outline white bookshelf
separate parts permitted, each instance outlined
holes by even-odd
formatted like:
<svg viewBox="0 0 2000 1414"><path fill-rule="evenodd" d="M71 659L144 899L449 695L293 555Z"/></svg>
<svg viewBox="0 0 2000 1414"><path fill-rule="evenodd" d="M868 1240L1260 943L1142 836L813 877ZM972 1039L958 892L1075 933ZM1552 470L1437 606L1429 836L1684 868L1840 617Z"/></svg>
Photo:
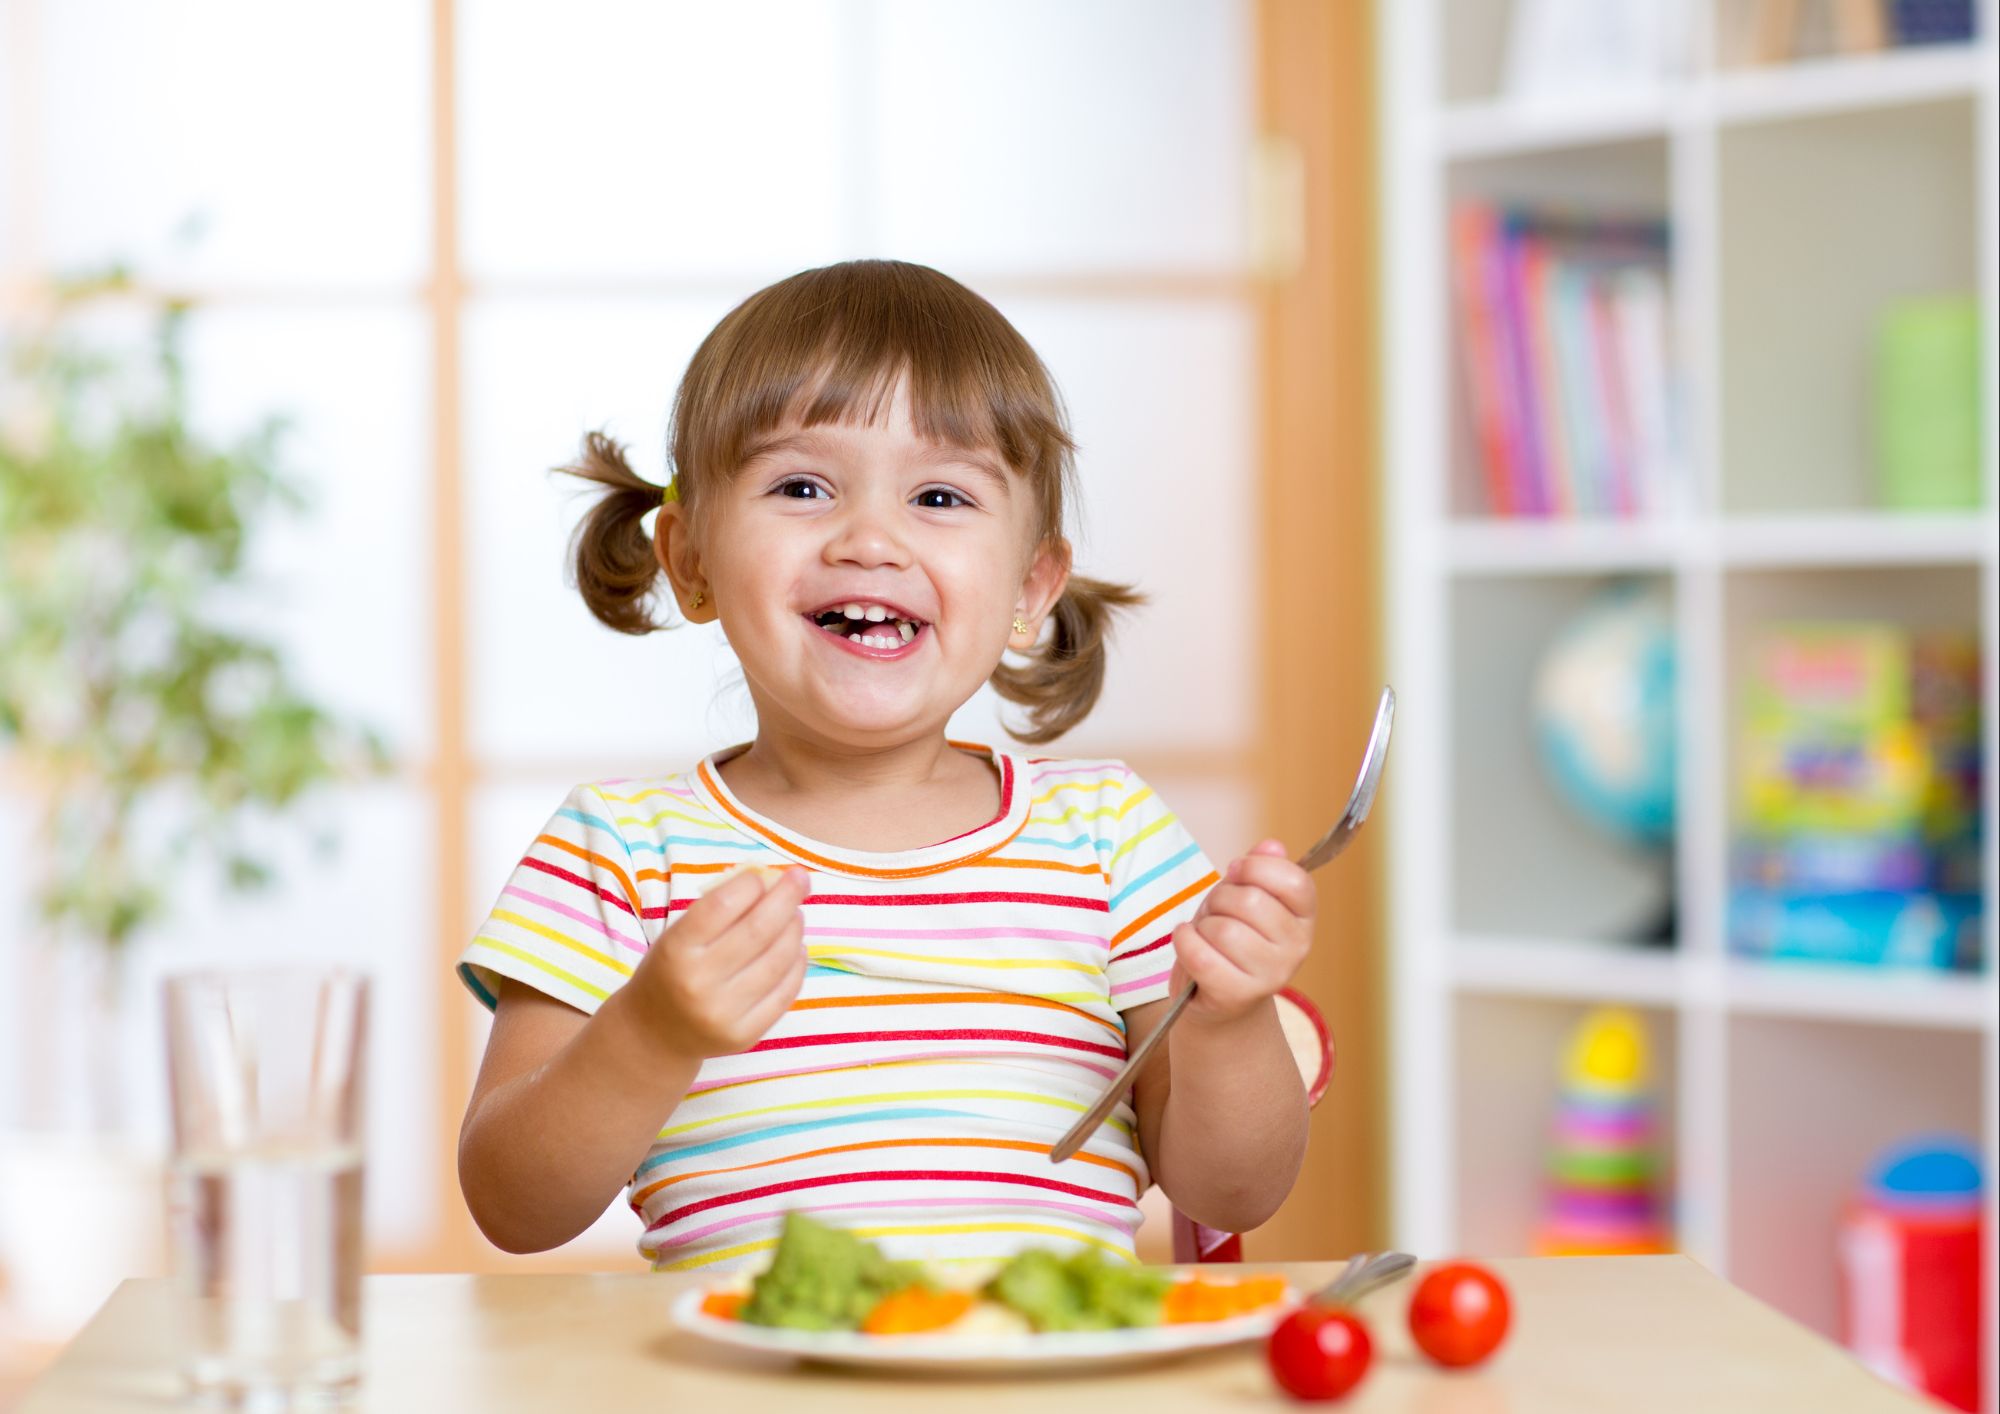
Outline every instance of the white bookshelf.
<svg viewBox="0 0 2000 1414"><path fill-rule="evenodd" d="M1561 1038L1590 1004L1619 1001L1642 1010L1655 1032L1680 1249L1819 1330L1834 1333L1832 1216L1875 1149L1925 1127L1953 1127L1983 1137L1991 1235L2000 1158L2000 992L1995 983L1996 602L2000 597L1995 459L1996 50L1994 0L1982 5L1979 42L1728 72L1711 62L1709 0L1689 3L1691 61L1661 86L1588 103L1523 105L1500 93L1509 0L1404 0L1380 7L1384 417L1390 666L1401 704L1391 789L1390 952L1394 1241L1418 1254L1527 1252ZM1758 965L1729 955L1725 930L1734 708L1742 647L1761 622L1842 614L1978 628L1983 646L1987 970L1973 977ZM1447 221L1459 195L1580 203L1668 217L1686 457L1671 511L1644 522L1528 522L1487 518L1460 417ZM1672 602L1679 652L1677 930L1671 947L1616 944L1606 920L1629 914L1653 884L1643 867L1568 819L1530 759L1526 686L1534 654L1567 613L1609 578L1656 580ZM1869 455L1837 417L1871 312L1895 293L1976 288L1986 338L1985 510L1969 514L1903 515L1871 508Z"/></svg>

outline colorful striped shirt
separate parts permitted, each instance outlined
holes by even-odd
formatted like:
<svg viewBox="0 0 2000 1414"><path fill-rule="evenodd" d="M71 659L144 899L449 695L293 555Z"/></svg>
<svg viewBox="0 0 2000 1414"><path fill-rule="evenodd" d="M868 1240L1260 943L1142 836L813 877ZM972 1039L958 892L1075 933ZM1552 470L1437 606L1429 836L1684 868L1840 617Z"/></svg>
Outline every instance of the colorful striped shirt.
<svg viewBox="0 0 2000 1414"><path fill-rule="evenodd" d="M798 998L763 1039L742 1053L708 1059L631 1179L626 1197L643 1224L638 1250L658 1270L755 1266L794 1207L873 1238L891 1256L948 1261L1006 1256L1024 1247L1092 1248L1133 1259L1139 1198L1150 1182L1127 1101L1070 1162L1052 1166L1047 1153L1126 1059L1124 1010L1167 995L1174 926L1192 916L1217 873L1163 801L1121 761L1029 758L957 742L990 758L1001 780L1001 812L984 827L934 845L897 853L862 852L811 840L744 806L722 781L716 753L681 775L579 785L535 838L457 967L463 981L490 1008L499 976L515 979L590 1014L627 977L656 936L733 865L799 863L813 871L803 911L809 966Z"/></svg>

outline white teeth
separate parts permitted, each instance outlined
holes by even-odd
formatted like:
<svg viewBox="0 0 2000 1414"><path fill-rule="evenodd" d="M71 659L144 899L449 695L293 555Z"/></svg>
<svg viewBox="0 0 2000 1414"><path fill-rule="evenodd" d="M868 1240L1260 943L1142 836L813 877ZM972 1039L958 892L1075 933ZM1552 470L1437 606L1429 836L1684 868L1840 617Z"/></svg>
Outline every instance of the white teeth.
<svg viewBox="0 0 2000 1414"><path fill-rule="evenodd" d="M866 617L865 607L858 603L849 603L843 606L843 615L850 619L860 620Z"/></svg>
<svg viewBox="0 0 2000 1414"><path fill-rule="evenodd" d="M867 646L883 649L894 649L900 647L901 643L896 639L884 636L866 635L858 635L855 640Z"/></svg>
<svg viewBox="0 0 2000 1414"><path fill-rule="evenodd" d="M913 640L916 631L913 625L907 621L899 620L896 626L902 642L907 643Z"/></svg>
<svg viewBox="0 0 2000 1414"><path fill-rule="evenodd" d="M866 617L869 622L882 622L889 617L887 610L879 605L869 605L866 609Z"/></svg>

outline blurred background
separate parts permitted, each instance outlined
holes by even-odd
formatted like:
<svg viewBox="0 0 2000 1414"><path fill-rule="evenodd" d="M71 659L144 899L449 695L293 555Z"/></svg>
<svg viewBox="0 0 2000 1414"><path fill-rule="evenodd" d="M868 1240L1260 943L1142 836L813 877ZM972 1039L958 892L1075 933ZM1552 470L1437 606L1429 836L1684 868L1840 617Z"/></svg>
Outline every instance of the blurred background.
<svg viewBox="0 0 2000 1414"><path fill-rule="evenodd" d="M547 471L603 426L658 480L671 392L698 339L747 293L800 268L866 255L931 263L993 299L1051 364L1081 443L1080 567L1141 584L1152 603L1118 638L1104 702L1056 751L1130 759L1220 858L1269 833L1308 840L1344 798L1382 680L1403 698L1380 824L1322 884L1323 932L1298 985L1328 1016L1339 1060L1300 1186L1248 1255L1303 1259L1395 1243L1423 1254L1682 1249L1819 1329L1866 1347L1841 1303L1856 1231L1897 1252L1912 1184L1953 1229L1951 1332L1991 1274L1994 1146L1994 32L1992 5L1731 0L963 0L758 0L758 4L357 0L334 9L186 0L0 0L0 674L0 1368L33 1371L128 1273L158 1270L165 1118L158 978L199 964L338 959L375 980L367 1216L372 1270L629 1269L637 1233L620 1208L560 1253L505 1257L470 1226L452 1165L485 1018L448 969L526 842L573 782L675 767L755 730L713 627L629 640L596 626L566 583L562 551L579 506ZM1004 733L985 694L953 725L961 737Z"/></svg>

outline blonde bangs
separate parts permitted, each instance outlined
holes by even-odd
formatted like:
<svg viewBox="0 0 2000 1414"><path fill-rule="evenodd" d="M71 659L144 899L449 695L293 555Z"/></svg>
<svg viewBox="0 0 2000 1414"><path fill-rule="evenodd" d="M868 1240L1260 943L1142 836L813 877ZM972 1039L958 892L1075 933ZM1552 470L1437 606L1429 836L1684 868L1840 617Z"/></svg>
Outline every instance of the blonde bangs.
<svg viewBox="0 0 2000 1414"><path fill-rule="evenodd" d="M1061 535L1064 501L1073 481L1073 444L1053 381L1032 348L990 302L933 269L908 263L870 260L805 271L756 293L725 317L698 349L674 401L670 453L681 499L696 511L703 491L734 476L758 441L783 427L879 423L898 384L907 377L912 418L919 435L936 443L994 452L1032 487L1042 512L1042 538Z"/></svg>

